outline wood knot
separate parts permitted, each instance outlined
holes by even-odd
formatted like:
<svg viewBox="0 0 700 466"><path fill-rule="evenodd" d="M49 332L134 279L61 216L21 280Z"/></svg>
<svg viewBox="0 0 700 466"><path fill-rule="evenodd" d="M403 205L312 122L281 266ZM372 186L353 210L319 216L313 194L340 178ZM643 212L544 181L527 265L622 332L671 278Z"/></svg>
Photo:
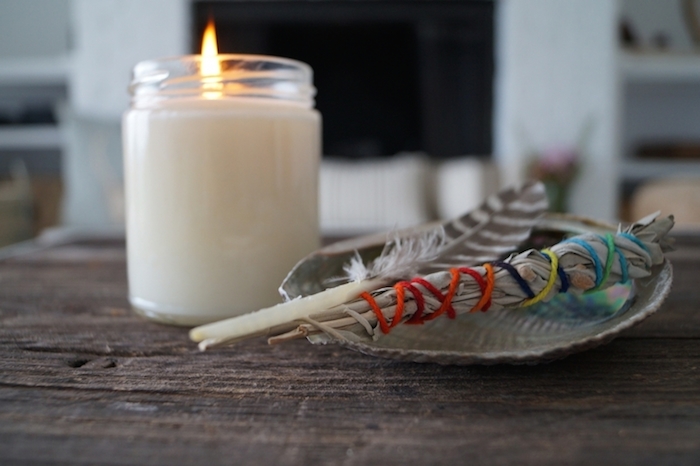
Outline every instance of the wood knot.
<svg viewBox="0 0 700 466"><path fill-rule="evenodd" d="M78 357L67 361L67 366L74 368L97 369L105 369L117 367L117 363L115 359L102 357L94 359L90 359L85 357Z"/></svg>

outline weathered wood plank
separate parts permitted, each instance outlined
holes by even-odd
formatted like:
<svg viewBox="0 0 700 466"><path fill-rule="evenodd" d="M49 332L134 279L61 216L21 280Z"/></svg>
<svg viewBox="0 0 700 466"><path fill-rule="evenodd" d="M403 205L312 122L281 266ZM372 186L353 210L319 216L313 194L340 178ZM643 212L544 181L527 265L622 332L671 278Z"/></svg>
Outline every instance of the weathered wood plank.
<svg viewBox="0 0 700 466"><path fill-rule="evenodd" d="M24 364L24 371L8 360L0 367L0 438L13 443L0 446L0 452L37 459L29 445L51 448L59 444L88 464L106 449L129 445L140 458L149 455L162 465L178 457L224 463L233 458L254 463L257 457L278 464L338 463L355 464L401 464L409 460L457 462L468 452L490 463L522 461L530 463L616 459L620 465L674 458L680 464L700 460L700 345L691 340L655 340L656 350L648 357L648 342L641 339L619 342L551 364L538 366L450 367L396 363L353 354L330 347L314 348L299 343L270 349L254 341L237 350L189 355L112 358L116 365L103 365L100 357L75 368L68 355L39 352L15 359ZM101 459L107 464L120 464L127 456L116 461ZM206 451L206 445L215 445L214 451Z"/></svg>
<svg viewBox="0 0 700 466"><path fill-rule="evenodd" d="M372 358L333 346L315 347L301 341L270 348L261 339L200 354L188 340L186 330L146 322L128 311L122 244L67 245L0 262L0 464L427 464L512 464L700 464L700 318L697 281L700 261L676 252L674 288L662 311L609 345L543 366L450 367L402 363Z"/></svg>
<svg viewBox="0 0 700 466"><path fill-rule="evenodd" d="M13 375L4 364L0 396L0 449L19 458L37 458L31 445L52 449L62 444L64 452L89 463L109 451L128 446L138 458L150 457L158 465L178 458L217 463L264 461L277 464L400 464L409 461L458 463L467 455L483 462L556 463L613 459L619 464L655 463L672 458L676 464L692 464L700 458L700 347L688 340L661 341L653 357L647 357L647 342L640 340L621 341L553 364L531 367L442 367L433 365L403 364L298 344L271 349L249 342L243 350L181 358L169 356L117 358L115 368L90 363L74 368L63 354L37 353L28 362L26 371ZM128 456L100 458L107 464L129 463Z"/></svg>
<svg viewBox="0 0 700 466"><path fill-rule="evenodd" d="M493 389L501 388L522 399L554 398L559 403L569 401L579 404L609 399L611 393L625 394L618 400L632 402L654 396L669 402L680 400L700 402L700 343L690 339L661 340L631 339L615 342L605 347L570 357L560 362L536 366L444 367L427 364L407 364L365 356L334 347L315 347L299 342L277 347L269 347L259 342L243 343L237 347L202 353L194 351L168 355L106 355L2 349L0 365L0 382L6 386L127 391L171 394L175 393L195 395L303 397L313 394L317 397L338 400L352 398L371 392L382 398L395 396L403 400L427 398L434 402L449 400L484 401L503 395Z"/></svg>

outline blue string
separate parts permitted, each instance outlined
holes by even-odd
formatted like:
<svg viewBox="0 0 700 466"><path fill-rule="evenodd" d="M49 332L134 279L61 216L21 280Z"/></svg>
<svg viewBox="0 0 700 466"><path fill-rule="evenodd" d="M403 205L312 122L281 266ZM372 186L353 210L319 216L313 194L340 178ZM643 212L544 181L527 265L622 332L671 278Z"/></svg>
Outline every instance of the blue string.
<svg viewBox="0 0 700 466"><path fill-rule="evenodd" d="M595 288L599 286L604 274L602 265L594 248L587 242L579 238L568 238L564 242L569 242L574 243L584 248L589 254L593 262L595 270ZM534 298L534 293L527 283L513 266L507 262L499 261L493 261L492 264L506 270L530 299ZM626 258L613 241L614 253L618 253L621 272L621 283L627 283L629 279L628 268L628 263ZM566 274L562 268L558 265L557 273L561 282L561 286L559 292L563 293L568 291L570 283ZM638 245L639 247L648 252L647 246L635 236L628 233L619 233L618 235L624 237ZM545 256L551 264L551 258L545 255ZM600 237L603 242L606 242L605 238Z"/></svg>
<svg viewBox="0 0 700 466"><path fill-rule="evenodd" d="M557 268L557 272L560 279L561 283L560 293L564 293L568 291L569 286L570 286L568 278L565 273L563 269L559 266Z"/></svg>
<svg viewBox="0 0 700 466"><path fill-rule="evenodd" d="M518 272L511 264L501 261L493 261L493 265L500 267L508 271L513 278L518 284L528 297L531 299L536 296L527 283Z"/></svg>
<svg viewBox="0 0 700 466"><path fill-rule="evenodd" d="M635 236L631 234L626 232L624 232L617 234L633 242L645 251L649 253L649 251L646 245L640 240Z"/></svg>
<svg viewBox="0 0 700 466"><path fill-rule="evenodd" d="M584 241L579 238L574 237L566 240L563 242L569 242L577 244L587 250L593 261L595 269L595 287L598 287L602 278L603 272L602 265L595 250L591 245Z"/></svg>

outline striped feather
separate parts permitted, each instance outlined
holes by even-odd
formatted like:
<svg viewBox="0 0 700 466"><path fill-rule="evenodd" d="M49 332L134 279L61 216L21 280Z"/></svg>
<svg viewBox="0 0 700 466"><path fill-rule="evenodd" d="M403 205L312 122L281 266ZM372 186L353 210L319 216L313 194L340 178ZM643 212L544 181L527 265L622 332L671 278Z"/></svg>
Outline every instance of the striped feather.
<svg viewBox="0 0 700 466"><path fill-rule="evenodd" d="M487 198L480 207L458 218L427 231L416 231L413 235L395 238L387 244L379 257L366 266L358 253L346 269L348 278L354 281L371 278L402 279L418 274L422 275L456 266L467 266L494 260L517 248L520 243L529 236L530 231L547 205L544 187L538 183L529 183L518 189L511 189ZM476 258L477 262L468 261L467 258Z"/></svg>
<svg viewBox="0 0 700 466"><path fill-rule="evenodd" d="M398 279L416 274L423 275L457 266L471 266L494 260L515 249L529 237L530 231L547 207L544 187L540 183L530 182L518 188L509 189L488 198L477 209L458 218L439 224L423 225L394 232L393 239L387 242L387 235L373 235L333 244L314 253L303 260L291 271L280 288L280 292L288 299L313 294L352 280L380 276ZM426 245L431 250L421 250L422 245Z"/></svg>
<svg viewBox="0 0 700 466"><path fill-rule="evenodd" d="M445 231L446 243L435 260L421 267L418 272L425 274L457 266L469 266L497 259L505 254L514 250L529 237L531 229L548 206L545 190L541 183L529 182L519 187L503 191L486 199L478 208L458 218L446 223L443 227Z"/></svg>

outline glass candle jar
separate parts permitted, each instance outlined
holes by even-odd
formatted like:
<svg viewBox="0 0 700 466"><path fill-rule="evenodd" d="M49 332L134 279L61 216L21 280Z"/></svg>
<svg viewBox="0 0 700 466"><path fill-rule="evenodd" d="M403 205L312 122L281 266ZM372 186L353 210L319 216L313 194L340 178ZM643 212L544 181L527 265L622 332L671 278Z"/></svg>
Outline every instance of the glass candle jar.
<svg viewBox="0 0 700 466"><path fill-rule="evenodd" d="M296 262L318 247L318 167L320 160L320 114L314 109L312 71L308 65L284 58L243 55L218 55L212 72L211 58L198 55L141 62L134 69L131 87L132 104L123 119L129 297L134 311L152 320L181 325L198 325L270 306L281 300L276 288Z"/></svg>

